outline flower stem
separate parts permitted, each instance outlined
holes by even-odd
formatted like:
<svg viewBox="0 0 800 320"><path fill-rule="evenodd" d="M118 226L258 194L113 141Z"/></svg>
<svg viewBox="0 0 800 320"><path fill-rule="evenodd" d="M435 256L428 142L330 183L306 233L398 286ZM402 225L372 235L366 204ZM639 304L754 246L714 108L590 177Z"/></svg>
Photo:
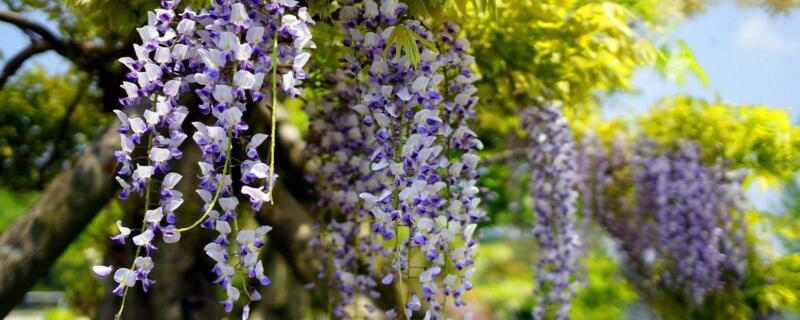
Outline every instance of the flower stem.
<svg viewBox="0 0 800 320"><path fill-rule="evenodd" d="M224 180L230 166L231 156L232 142L231 133L232 129L228 128L228 144L226 152L226 158L221 177L221 180L219 181L217 189L211 202L201 218L196 221L191 225L183 228L177 229L178 232L182 232L190 230L196 227L205 221L208 217L210 213L213 209L220 195L224 185Z"/></svg>
<svg viewBox="0 0 800 320"><path fill-rule="evenodd" d="M268 181L269 185L268 197L274 205L274 200L272 196L275 180L274 173L275 163L274 159L276 143L276 130L277 120L276 116L277 110L277 76L278 58L277 54L278 50L278 38L279 32L277 29L274 34L273 41L272 64L272 82L271 87L272 93L271 118L270 151L270 160Z"/></svg>
<svg viewBox="0 0 800 320"><path fill-rule="evenodd" d="M121 303L118 311L115 316L115 320L121 319L125 304L128 292L130 287L126 285L124 289ZM152 178L148 179L145 194L145 200L144 207L145 211L149 210L150 201L150 197L152 182ZM137 246L133 261L130 268L132 271L135 267L135 261L141 252L142 246ZM151 150L154 134L151 134L148 141L148 145L147 150ZM146 218L143 218L142 223L142 229L144 229L146 224ZM148 158L147 162L148 166L152 165L152 161Z"/></svg>

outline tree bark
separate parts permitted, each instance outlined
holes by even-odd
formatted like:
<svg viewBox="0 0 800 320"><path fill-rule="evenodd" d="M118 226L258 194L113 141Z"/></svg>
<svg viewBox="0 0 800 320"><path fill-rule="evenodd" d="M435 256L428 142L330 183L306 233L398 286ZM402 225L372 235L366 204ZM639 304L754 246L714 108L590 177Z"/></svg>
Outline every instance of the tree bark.
<svg viewBox="0 0 800 320"><path fill-rule="evenodd" d="M39 198L15 224L10 227L0 238L0 318L6 315L23 297L39 278L43 276L66 248L113 196L117 189L116 184L112 178L115 161L113 154L119 143L116 123L108 128L104 134L83 154L72 169L64 172L53 180Z"/></svg>

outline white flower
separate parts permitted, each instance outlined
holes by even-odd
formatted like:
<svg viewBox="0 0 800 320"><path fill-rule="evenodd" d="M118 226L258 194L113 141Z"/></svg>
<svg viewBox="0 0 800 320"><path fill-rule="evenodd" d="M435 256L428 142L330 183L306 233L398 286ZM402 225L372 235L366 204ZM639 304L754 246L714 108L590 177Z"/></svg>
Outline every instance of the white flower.
<svg viewBox="0 0 800 320"><path fill-rule="evenodd" d="M226 110L220 114L219 119L223 121L228 127L232 127L237 124L241 122L242 112L240 109L233 107L235 108L230 108Z"/></svg>
<svg viewBox="0 0 800 320"><path fill-rule="evenodd" d="M198 49L197 54L202 60L207 67L214 69L219 69L225 66L226 62L225 53L217 49L212 49L208 50L202 49ZM205 85L207 84L197 81L200 83ZM195 77L197 80L197 75Z"/></svg>
<svg viewBox="0 0 800 320"><path fill-rule="evenodd" d="M266 234L273 229L271 228L273 227L266 225L258 227L255 231L255 233L257 237L260 237Z"/></svg>
<svg viewBox="0 0 800 320"><path fill-rule="evenodd" d="M118 220L116 223L121 236L125 237L129 236L131 232L131 229L123 226L121 220Z"/></svg>
<svg viewBox="0 0 800 320"><path fill-rule="evenodd" d="M249 29L248 30L246 34L246 42L249 43L257 45L263 41L263 36L265 31L265 27L253 27Z"/></svg>
<svg viewBox="0 0 800 320"><path fill-rule="evenodd" d="M181 235L179 231L176 229L168 229L163 232L163 238L164 242L169 244L176 243L181 239Z"/></svg>
<svg viewBox="0 0 800 320"><path fill-rule="evenodd" d="M137 165L137 168L132 175L133 180L145 179L149 179L154 173L154 167L150 166L147 166Z"/></svg>
<svg viewBox="0 0 800 320"><path fill-rule="evenodd" d="M174 172L170 172L165 176L163 181L162 184L162 189L169 190L173 189L182 178L182 175Z"/></svg>
<svg viewBox="0 0 800 320"><path fill-rule="evenodd" d="M154 147L150 150L149 155L149 159L157 163L165 162L171 158L171 154L169 150L162 148Z"/></svg>
<svg viewBox="0 0 800 320"><path fill-rule="evenodd" d="M411 298L407 305L411 310L417 311L421 308L421 304L419 299L417 295L415 294L416 293L412 294Z"/></svg>
<svg viewBox="0 0 800 320"><path fill-rule="evenodd" d="M169 48L167 47L158 47L155 54L154 59L157 62L162 64L171 62L171 53Z"/></svg>
<svg viewBox="0 0 800 320"><path fill-rule="evenodd" d="M248 43L244 43L239 46L236 51L236 55L235 56L237 61L245 61L249 59L252 54L253 50L252 46Z"/></svg>
<svg viewBox="0 0 800 320"><path fill-rule="evenodd" d="M396 0L387 0L382 2L380 7L380 11L382 15L389 18L393 18L396 17L396 11L398 8L404 6Z"/></svg>
<svg viewBox="0 0 800 320"><path fill-rule="evenodd" d="M171 98L177 96L178 93L180 88L181 82L179 79L175 79L168 81L164 86L164 93L166 96Z"/></svg>
<svg viewBox="0 0 800 320"><path fill-rule="evenodd" d="M135 259L134 264L137 268L145 273L148 273L153 269L154 265L151 257L144 257L140 256Z"/></svg>
<svg viewBox="0 0 800 320"><path fill-rule="evenodd" d="M221 233L226 235L230 233L231 233L231 227L229 223L225 221L219 220L215 222L215 230Z"/></svg>
<svg viewBox="0 0 800 320"><path fill-rule="evenodd" d="M227 252L226 248L217 243L212 242L207 245L204 250L209 257L218 262L225 262L227 259Z"/></svg>
<svg viewBox="0 0 800 320"><path fill-rule="evenodd" d="M255 188L248 186L243 186L241 190L242 194L248 195L249 197L257 202L271 202L271 196L259 188Z"/></svg>
<svg viewBox="0 0 800 320"><path fill-rule="evenodd" d="M469 240L472 239L473 234L476 229L477 225L478 224L468 224L464 230L464 234L463 235L465 240Z"/></svg>
<svg viewBox="0 0 800 320"><path fill-rule="evenodd" d="M213 95L216 100L221 103L227 104L233 101L232 88L227 85L216 85L213 92Z"/></svg>
<svg viewBox="0 0 800 320"><path fill-rule="evenodd" d="M176 29L179 34L188 35L192 34L194 32L196 24L194 20L189 19L185 19L178 23Z"/></svg>
<svg viewBox="0 0 800 320"><path fill-rule="evenodd" d="M135 272L129 269L125 268L120 268L115 272L114 276L114 280L121 285L129 287L133 287L136 282L136 277Z"/></svg>
<svg viewBox="0 0 800 320"><path fill-rule="evenodd" d="M240 44L239 39L236 34L231 32L225 31L220 34L219 39L217 46L224 51L229 52L233 52L238 49Z"/></svg>
<svg viewBox="0 0 800 320"><path fill-rule="evenodd" d="M104 278L108 276L113 270L114 269L110 266L105 266L100 265L96 266L93 266L92 269L95 274L98 278Z"/></svg>
<svg viewBox="0 0 800 320"><path fill-rule="evenodd" d="M145 110L143 116L148 126L153 126L157 125L160 121L160 119L157 113L152 111L148 109L149 110Z"/></svg>
<svg viewBox="0 0 800 320"><path fill-rule="evenodd" d="M119 185L124 189L128 189L130 186L125 180L118 176L115 177L115 178Z"/></svg>
<svg viewBox="0 0 800 320"><path fill-rule="evenodd" d="M172 54L172 58L175 60L181 61L185 59L188 51L188 46L184 44L177 44L173 47Z"/></svg>
<svg viewBox="0 0 800 320"><path fill-rule="evenodd" d="M240 292L235 286L231 285L227 287L226 292L227 295L230 300L238 300L239 296L240 296Z"/></svg>
<svg viewBox="0 0 800 320"><path fill-rule="evenodd" d="M430 79L428 77L424 76L420 76L416 78L412 84L412 89L415 93L419 93L424 92L426 88Z"/></svg>
<svg viewBox="0 0 800 320"><path fill-rule="evenodd" d="M239 26L243 26L250 19L243 3L236 3L231 6L231 16L230 20L234 25Z"/></svg>
<svg viewBox="0 0 800 320"><path fill-rule="evenodd" d="M137 30L142 40L142 42L146 44L157 39L158 39L159 35L158 30L153 26L148 26L150 25L139 28L137 28Z"/></svg>
<svg viewBox="0 0 800 320"><path fill-rule="evenodd" d="M303 52L297 55L296 55L293 63L293 67L294 71L301 71L302 69L308 61L311 55L307 52Z"/></svg>
<svg viewBox="0 0 800 320"><path fill-rule="evenodd" d="M233 79L234 85L240 88L247 90L251 89L255 83L255 76L248 71L244 70L240 70L235 74Z"/></svg>
<svg viewBox="0 0 800 320"><path fill-rule="evenodd" d="M161 207L157 207L159 208L148 210L146 211L145 216L145 220L150 223L155 224L159 224L163 218L163 212ZM133 240L135 241L136 236Z"/></svg>
<svg viewBox="0 0 800 320"><path fill-rule="evenodd" d="M266 139L269 136L266 134L259 133L254 135L251 139L251 140L247 145L247 149L254 149L261 145Z"/></svg>
<svg viewBox="0 0 800 320"><path fill-rule="evenodd" d="M127 115L123 112L120 110L114 110L112 111L116 114L123 126L127 126L129 125L129 121Z"/></svg>
<svg viewBox="0 0 800 320"><path fill-rule="evenodd" d="M411 100L413 98L412 97L407 87L402 87L396 94L401 100L407 102Z"/></svg>
<svg viewBox="0 0 800 320"><path fill-rule="evenodd" d="M147 128L147 126L145 122L141 118L135 117L129 119L130 126L132 131L137 134L143 133Z"/></svg>
<svg viewBox="0 0 800 320"><path fill-rule="evenodd" d="M263 163L257 163L250 168L250 173L254 175L256 177L260 179L265 179L268 177L269 171L269 166Z"/></svg>
<svg viewBox="0 0 800 320"><path fill-rule="evenodd" d="M364 200L365 200L366 204L366 206L365 207L369 209L373 207L379 202L384 201L392 192L389 190L385 191L378 197L366 192L359 194L359 197Z"/></svg>
<svg viewBox="0 0 800 320"><path fill-rule="evenodd" d="M134 244L138 246L142 246L146 245L150 243L154 237L154 232L149 229L146 230L133 238L133 240Z"/></svg>
<svg viewBox="0 0 800 320"><path fill-rule="evenodd" d="M378 10L378 6L374 1L370 0L365 0L364 3L364 16L369 19L373 19L377 17L379 13Z"/></svg>
<svg viewBox="0 0 800 320"><path fill-rule="evenodd" d="M160 96L159 95L157 103L156 104L156 115L160 117L166 116L169 112L170 111L170 107L164 97ZM166 91L166 86L165 89Z"/></svg>
<svg viewBox="0 0 800 320"><path fill-rule="evenodd" d="M238 200L234 197L226 197L224 198L220 198L219 201L220 206L223 210L225 212L231 212L235 210L238 205Z"/></svg>
<svg viewBox="0 0 800 320"><path fill-rule="evenodd" d="M121 88L123 88L126 92L129 98L137 98L138 96L138 91L139 87L135 84L127 81L123 81Z"/></svg>
<svg viewBox="0 0 800 320"><path fill-rule="evenodd" d="M282 81L281 83L283 91L290 91L290 89L294 88L296 82L295 80L293 71L288 71L288 72L282 75Z"/></svg>
<svg viewBox="0 0 800 320"><path fill-rule="evenodd" d="M152 82L160 79L162 75L162 71L160 67L153 63L148 63L150 62L146 63L144 67L147 80Z"/></svg>
<svg viewBox="0 0 800 320"><path fill-rule="evenodd" d="M149 55L149 51L144 47L134 43L133 48L134 46L134 51L136 55L138 60L143 61L150 61Z"/></svg>

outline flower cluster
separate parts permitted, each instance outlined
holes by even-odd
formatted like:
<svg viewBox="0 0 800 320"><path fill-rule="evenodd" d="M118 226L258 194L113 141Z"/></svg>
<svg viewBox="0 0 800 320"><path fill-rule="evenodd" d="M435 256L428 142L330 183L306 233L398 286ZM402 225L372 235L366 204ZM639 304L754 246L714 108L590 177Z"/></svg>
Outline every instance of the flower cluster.
<svg viewBox="0 0 800 320"><path fill-rule="evenodd" d="M336 300L332 312L338 318L358 318L362 310L355 295L376 298L380 295L375 289L380 276L375 259L384 255L384 247L377 241L377 235L370 233L362 234L363 227L368 221L368 212L363 209L359 196L362 192L383 190L385 186L378 176L371 174L369 155L375 143L374 129L361 125L360 117L350 108L357 101L356 84L347 75L352 65L344 65L334 73L330 80L334 90L317 102L306 107L306 112L312 120L307 137L306 154L309 158L310 167L307 179L314 184L318 200L315 211L321 212L320 221L315 227L315 236L311 243L312 247L319 249L324 263L320 267L318 280L327 282L327 287L337 291L330 298ZM366 313L374 313L374 306L365 302ZM358 261L366 255L370 261Z"/></svg>
<svg viewBox="0 0 800 320"><path fill-rule="evenodd" d="M405 310L389 310L386 314L388 318L411 317L416 311L432 319L441 319L449 297L456 306L464 306L463 294L472 287L469 278L474 271L473 256L478 244L473 238L476 222L485 215L480 209L479 189L474 185L478 176L478 152L483 146L466 122L475 115L476 89L472 84L478 77L469 69L475 60L466 53L470 45L463 39L457 39L458 27L448 23L436 36L416 21L405 16L407 6L395 0L387 0L379 3L368 0L355 2L345 1L339 10L340 28L344 35L343 45L349 49L336 76L335 92L310 111L313 119L310 131L309 154L320 154L316 173L310 177L319 182L320 207L328 208L330 213L319 227L326 234L315 243L325 248L330 262L323 272L342 293L336 315L347 318L354 315L341 312L351 302L353 290L372 295L375 278L385 285L400 284ZM418 52L412 55L391 40L401 33L414 35ZM353 260L360 255L369 259L369 271L359 273ZM375 260L390 258L389 270L381 267ZM440 53L421 45L434 42L440 45ZM364 236L360 230L363 225L370 229ZM419 56L418 65L411 57Z"/></svg>
<svg viewBox="0 0 800 320"><path fill-rule="evenodd" d="M544 102L527 110L523 113L523 128L529 133L528 157L532 170L530 184L535 222L533 232L539 251L535 268L537 303L533 310L533 318L538 319L548 318L566 319L574 291L570 284L575 268L579 247L579 241L575 223L575 215L578 193L577 153L572 134L566 119L562 113L560 105L548 102Z"/></svg>
<svg viewBox="0 0 800 320"><path fill-rule="evenodd" d="M634 146L630 156L623 156L622 163L582 172L598 177L593 181L586 181L595 193L583 195L592 199L583 199L596 205L592 208L596 217L618 242L625 255L627 267L631 272L638 286L646 289L656 284L697 306L702 305L708 295L729 285L737 285L744 276L745 249L743 243L744 222L737 213L742 210L741 175L727 170L721 159L712 166L705 165L700 156L700 148L689 142L682 142L673 150L649 141L641 141ZM611 187L629 185L634 189L632 202L608 200L617 197ZM609 163L608 155L596 141L590 151L591 164ZM614 154L627 152L618 147ZM624 171L630 174L618 174Z"/></svg>
<svg viewBox="0 0 800 320"><path fill-rule="evenodd" d="M216 262L213 271L228 298L222 302L229 313L241 293L231 282L238 269L264 286L271 282L263 273L263 267L258 258L258 249L264 245L263 238L270 228L265 226L252 230L239 230L237 220L238 194L247 196L254 210L271 201L271 193L276 177L274 173L274 120L273 125L271 160L267 164L260 159L257 149L269 136L255 133L246 143L246 159L241 162L241 193L234 192L232 150L236 141L246 138L247 124L242 118L249 104L259 103L269 95L275 104L279 84L282 93L293 96L301 94L298 85L308 76L303 69L310 55L305 49L314 47L308 25L313 23L305 8L300 8L294 0L266 1L213 0L209 8L197 12L188 7L178 13L179 0L163 0L161 8L148 13L148 24L137 29L142 42L134 45L135 56L119 59L130 70L122 87L127 95L119 101L126 107L141 105L146 107L141 117L115 110L122 124L120 132L122 149L115 154L120 165L117 180L123 188L120 198L126 199L132 191L144 197L146 208L142 227L132 240L138 249L132 269L118 268L113 278L120 284L113 292L122 296L140 280L146 292L152 281L146 278L153 266L150 256L156 248L155 237L160 234L166 244L179 241L181 233L199 226L217 231L220 235L205 247L206 253ZM211 122L193 122L194 132L191 137L202 153L197 193L204 202L203 215L190 226L179 228L176 211L183 202L183 195L174 189L183 176L170 170L169 161L182 157L181 146L188 136L183 128L183 122L191 112L211 117ZM120 234L111 239L123 244L133 232L118 221ZM195 95L201 102L192 108L181 105L181 97ZM147 162L137 161L137 148L146 148ZM258 294L255 288L244 288L250 300L258 300ZM111 272L111 267L98 267L94 270L103 277ZM268 95L264 84L266 78L273 88Z"/></svg>

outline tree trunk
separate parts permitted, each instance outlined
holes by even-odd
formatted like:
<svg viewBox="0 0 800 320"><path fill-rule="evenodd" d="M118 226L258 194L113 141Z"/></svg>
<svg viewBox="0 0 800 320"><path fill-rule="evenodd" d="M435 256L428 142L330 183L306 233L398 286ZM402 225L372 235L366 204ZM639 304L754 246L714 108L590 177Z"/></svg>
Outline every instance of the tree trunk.
<svg viewBox="0 0 800 320"><path fill-rule="evenodd" d="M64 172L53 180L35 203L27 210L26 214L17 221L0 237L0 318L4 317L23 297L39 278L43 276L59 256L115 194L117 187L113 179L115 161L113 153L119 145L118 124L110 127L80 158L72 169Z"/></svg>

